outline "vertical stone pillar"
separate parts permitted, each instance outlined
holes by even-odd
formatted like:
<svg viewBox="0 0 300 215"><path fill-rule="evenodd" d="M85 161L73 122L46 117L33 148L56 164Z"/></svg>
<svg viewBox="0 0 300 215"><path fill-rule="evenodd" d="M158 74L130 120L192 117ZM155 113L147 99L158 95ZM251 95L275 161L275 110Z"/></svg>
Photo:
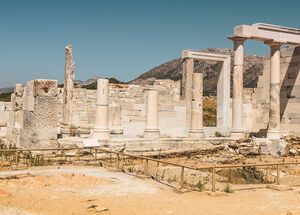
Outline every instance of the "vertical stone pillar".
<svg viewBox="0 0 300 215"><path fill-rule="evenodd" d="M121 105L117 104L114 102L110 105L109 110L109 118L111 129L111 133L114 134L123 134L123 131L121 123Z"/></svg>
<svg viewBox="0 0 300 215"><path fill-rule="evenodd" d="M66 125L70 125L71 123L72 108L73 90L74 86L75 70L75 65L73 61L73 56L72 45L67 45L65 48L65 77L64 82L63 101L63 124Z"/></svg>
<svg viewBox="0 0 300 215"><path fill-rule="evenodd" d="M183 99L187 100L186 101L186 121L187 131L189 131L190 130L191 120L192 99L192 84L193 80L194 64L194 60L191 58L186 58L185 60L184 58L183 69L184 77L185 77L183 81Z"/></svg>
<svg viewBox="0 0 300 215"><path fill-rule="evenodd" d="M267 135L268 138L273 139L278 139L280 138L282 134L280 131L280 43L277 43L273 42L271 43L267 43L270 47L270 95L269 120L269 125Z"/></svg>
<svg viewBox="0 0 300 215"><path fill-rule="evenodd" d="M146 124L145 128L144 137L157 138L159 138L160 134L159 127L159 113L158 109L159 105L158 91L154 90L148 90L147 93L147 99Z"/></svg>
<svg viewBox="0 0 300 215"><path fill-rule="evenodd" d="M49 80L39 79L37 80L29 81L26 85L24 89L23 102L23 127L21 130L21 145L25 147L34 148L38 148L57 147L57 138L58 116L58 111L57 107L58 101L58 82L55 80Z"/></svg>
<svg viewBox="0 0 300 215"><path fill-rule="evenodd" d="M175 82L174 81L173 96L173 100L175 101L179 101L180 99L181 85L181 81L179 80Z"/></svg>
<svg viewBox="0 0 300 215"><path fill-rule="evenodd" d="M233 82L232 104L232 125L231 136L235 138L242 138L245 136L244 132L243 123L243 73L244 51L244 44L245 38L242 38L236 37L234 38L230 38L233 40L234 44L234 49Z"/></svg>
<svg viewBox="0 0 300 215"><path fill-rule="evenodd" d="M93 138L100 140L107 140L110 138L109 121L109 80L107 79L98 79L97 82L97 89L96 108L95 123L93 133Z"/></svg>
<svg viewBox="0 0 300 215"><path fill-rule="evenodd" d="M192 105L191 120L191 124L189 134L190 137L195 138L202 138L204 137L203 124L203 73L193 73L193 79L192 98Z"/></svg>
<svg viewBox="0 0 300 215"><path fill-rule="evenodd" d="M23 92L23 88L22 84L16 84L15 87L14 93L12 94L13 120L12 130L13 132L13 139L15 143L16 146L19 147L21 146L20 139L20 132L23 127L23 104L22 100Z"/></svg>

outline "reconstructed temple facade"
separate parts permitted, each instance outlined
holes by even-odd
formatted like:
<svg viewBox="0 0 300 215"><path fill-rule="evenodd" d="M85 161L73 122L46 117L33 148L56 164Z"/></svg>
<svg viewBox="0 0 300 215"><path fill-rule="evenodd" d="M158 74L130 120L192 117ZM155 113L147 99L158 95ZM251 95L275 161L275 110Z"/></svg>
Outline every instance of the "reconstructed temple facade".
<svg viewBox="0 0 300 215"><path fill-rule="evenodd" d="M300 79L298 75L300 68L300 48L296 46L300 43L300 30L265 24L259 24L237 26L234 30L234 34L229 37L234 43L234 57L227 55L188 50L182 51L183 69L183 77L181 81L157 80L151 85L111 84L107 79L98 79L97 84L97 91L74 87L75 68L72 46L68 45L65 49L65 79L63 88L59 87L57 80L32 80L23 85L17 84L11 98L11 102L0 102L0 137L4 137L10 143L22 147L49 147L69 143L91 143L111 145L127 142L141 141L154 146L163 143L165 148L173 144L198 144L205 139L213 137L216 131L220 132L227 139L241 138L249 135L265 136L271 139L278 139L283 135L291 133L300 135ZM217 126L213 128L203 127L203 73L194 73L194 61L217 61L219 73L217 87ZM261 40L270 47L270 56L265 58L265 64L263 73L258 80L257 87L249 89L243 87L244 42L249 39ZM280 48L285 43L293 46Z"/></svg>

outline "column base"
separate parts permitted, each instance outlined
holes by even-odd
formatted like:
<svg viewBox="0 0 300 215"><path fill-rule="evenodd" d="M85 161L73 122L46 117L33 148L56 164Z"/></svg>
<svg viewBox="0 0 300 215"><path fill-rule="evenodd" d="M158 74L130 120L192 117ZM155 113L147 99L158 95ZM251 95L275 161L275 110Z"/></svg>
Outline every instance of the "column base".
<svg viewBox="0 0 300 215"><path fill-rule="evenodd" d="M144 134L144 138L149 138L154 139L154 138L156 139L160 138L160 133L159 129L145 129Z"/></svg>
<svg viewBox="0 0 300 215"><path fill-rule="evenodd" d="M112 134L123 134L124 130L123 128L119 128L115 127L117 128L112 128L110 132Z"/></svg>
<svg viewBox="0 0 300 215"><path fill-rule="evenodd" d="M202 129L193 129L189 131L189 137L191 138L195 138L199 139L204 138L205 134L204 135L204 130Z"/></svg>
<svg viewBox="0 0 300 215"><path fill-rule="evenodd" d="M245 133L243 129L231 129L231 134L229 135L233 138L238 139L245 138Z"/></svg>
<svg viewBox="0 0 300 215"><path fill-rule="evenodd" d="M267 133L267 137L268 139L277 140L284 136L285 134L286 136L286 132L285 132L278 130L268 130Z"/></svg>
<svg viewBox="0 0 300 215"><path fill-rule="evenodd" d="M94 129L92 134L92 138L99 140L106 140L110 139L110 130L106 129L108 130L98 129Z"/></svg>

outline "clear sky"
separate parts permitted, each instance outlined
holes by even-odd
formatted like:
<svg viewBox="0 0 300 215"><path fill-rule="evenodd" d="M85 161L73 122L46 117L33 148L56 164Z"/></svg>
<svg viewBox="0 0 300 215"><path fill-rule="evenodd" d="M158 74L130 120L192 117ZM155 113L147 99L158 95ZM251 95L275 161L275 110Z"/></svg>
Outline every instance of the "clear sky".
<svg viewBox="0 0 300 215"><path fill-rule="evenodd" d="M300 28L300 0L246 0L207 1L193 0L151 0L147 1L139 0L37 0L0 0L0 87L10 86L16 83L23 83L31 79L42 78L56 79L62 82L64 75L64 46L70 43L73 45L74 55L76 66L76 79L85 80L96 76L107 77L114 77L127 82L138 75L166 61L179 57L182 49L202 49L210 47L231 48L233 43L226 38L233 32L233 26L240 24L251 24L257 22L263 22L292 27ZM254 42L246 42L246 52L252 54L266 54L268 50L262 43Z"/></svg>

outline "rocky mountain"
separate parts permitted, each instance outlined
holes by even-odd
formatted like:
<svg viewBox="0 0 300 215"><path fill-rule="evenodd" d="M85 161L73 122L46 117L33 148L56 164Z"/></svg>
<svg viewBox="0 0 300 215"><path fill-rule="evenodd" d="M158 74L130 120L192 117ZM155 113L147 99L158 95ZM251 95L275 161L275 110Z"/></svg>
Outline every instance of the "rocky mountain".
<svg viewBox="0 0 300 215"><path fill-rule="evenodd" d="M182 76L182 66L183 62L181 58L178 58L162 64L150 70L128 83L135 84L151 84L157 79L162 79L181 80ZM204 95L216 95L217 77L218 77L217 64L216 62L208 61L196 61L194 67L196 72L204 71ZM263 70L264 61L264 57L260 56L252 55L247 55L244 59L244 87L255 87L258 79L258 76L262 74ZM202 51L206 52L210 52L224 54L229 54L233 56L233 51L230 49L224 49L210 48Z"/></svg>

